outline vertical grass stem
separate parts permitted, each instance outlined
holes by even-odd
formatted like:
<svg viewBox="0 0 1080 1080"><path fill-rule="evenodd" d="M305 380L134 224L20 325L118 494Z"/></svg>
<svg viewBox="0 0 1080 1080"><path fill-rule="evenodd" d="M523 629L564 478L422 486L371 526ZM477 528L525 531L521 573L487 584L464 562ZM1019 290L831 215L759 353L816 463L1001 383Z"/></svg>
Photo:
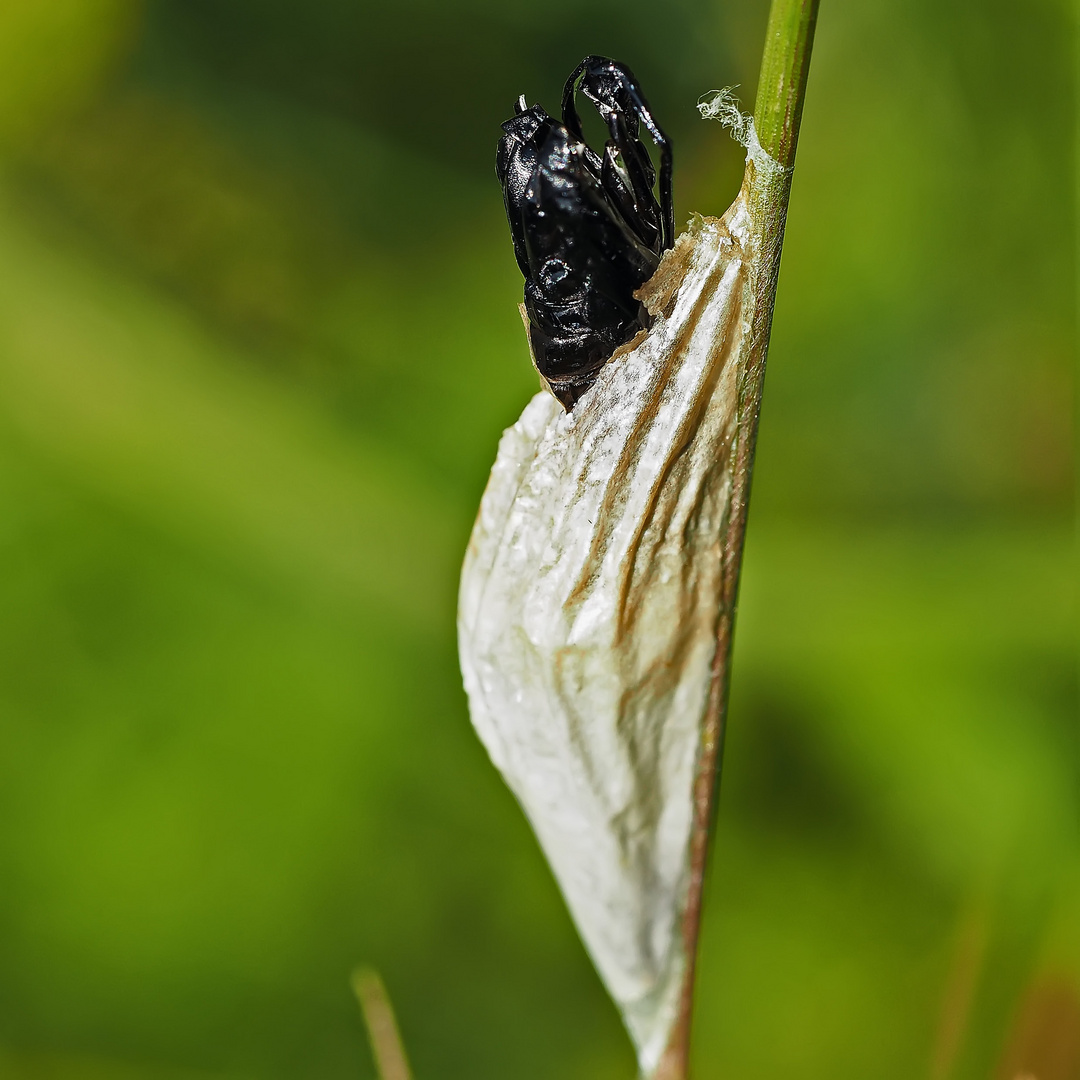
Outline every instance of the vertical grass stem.
<svg viewBox="0 0 1080 1080"><path fill-rule="evenodd" d="M753 353L740 382L735 473L730 521L724 537L724 592L710 700L703 733L694 793L694 823L691 838L690 865L691 878L683 924L685 970L678 1014L669 1044L651 1080L688 1080L691 1021L693 1010L696 960L709 841L715 815L729 686L735 607L742 556L766 358L790 185L790 171L794 164L819 0L772 0L755 107L755 129L762 148L786 170L783 180L768 187L747 177L752 197L767 216L766 230L773 257L759 284L753 329Z"/></svg>

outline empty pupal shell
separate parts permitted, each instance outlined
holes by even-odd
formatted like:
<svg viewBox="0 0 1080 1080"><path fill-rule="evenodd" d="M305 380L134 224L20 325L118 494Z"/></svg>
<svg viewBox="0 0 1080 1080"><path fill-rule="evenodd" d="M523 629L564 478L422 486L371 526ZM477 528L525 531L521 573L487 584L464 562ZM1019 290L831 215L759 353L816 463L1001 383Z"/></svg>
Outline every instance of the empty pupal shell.
<svg viewBox="0 0 1080 1080"><path fill-rule="evenodd" d="M750 168L745 188L722 219L695 218L640 295L656 319L651 331L616 354L569 415L548 393L539 393L503 436L465 558L460 594L458 646L474 727L535 828L594 963L626 1020L644 1075L653 1075L671 1035L688 955L680 926L688 895L695 778L716 659L719 622L733 601L724 582L741 390L754 352L755 310L770 299L775 270Z"/></svg>

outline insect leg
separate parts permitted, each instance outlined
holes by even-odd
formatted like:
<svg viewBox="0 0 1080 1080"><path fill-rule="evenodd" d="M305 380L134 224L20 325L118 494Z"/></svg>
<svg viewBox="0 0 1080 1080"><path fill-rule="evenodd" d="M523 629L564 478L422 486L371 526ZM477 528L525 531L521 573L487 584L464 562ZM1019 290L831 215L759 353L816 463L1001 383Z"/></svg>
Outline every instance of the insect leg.
<svg viewBox="0 0 1080 1080"><path fill-rule="evenodd" d="M662 249L670 248L674 241L674 221L672 187L672 151L670 141L656 121L635 77L628 67L606 57L588 55L574 70L565 84L562 101L563 123L575 137L584 142L580 118L575 99L579 85L594 102L604 119L610 122L611 112L627 113L626 104L632 109L634 118L644 124L660 153L659 189L662 225Z"/></svg>

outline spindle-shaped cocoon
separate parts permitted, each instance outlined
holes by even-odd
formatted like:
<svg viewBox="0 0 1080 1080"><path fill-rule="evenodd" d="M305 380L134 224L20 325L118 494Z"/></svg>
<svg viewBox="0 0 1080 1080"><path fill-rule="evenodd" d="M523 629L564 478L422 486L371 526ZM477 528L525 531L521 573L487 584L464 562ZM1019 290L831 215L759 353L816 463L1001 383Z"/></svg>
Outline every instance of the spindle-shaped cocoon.
<svg viewBox="0 0 1080 1080"><path fill-rule="evenodd" d="M536 395L501 440L465 559L460 591L459 646L472 720L481 739L530 819L596 967L625 1018L645 1075L652 1074L670 1038L687 958L681 923L687 898L694 785L725 597L723 579L742 382L753 352L756 305L771 300L772 259L750 181L722 219L695 217L639 295L655 318L651 329L618 351L570 414L546 391ZM760 184L770 163L765 159L755 170Z"/></svg>

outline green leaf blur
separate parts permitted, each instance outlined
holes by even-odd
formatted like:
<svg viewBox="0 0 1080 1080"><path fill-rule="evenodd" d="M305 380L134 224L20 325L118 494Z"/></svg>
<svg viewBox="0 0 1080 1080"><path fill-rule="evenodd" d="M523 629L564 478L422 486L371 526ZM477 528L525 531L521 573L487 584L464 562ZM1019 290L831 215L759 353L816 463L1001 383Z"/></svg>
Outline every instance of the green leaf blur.
<svg viewBox="0 0 1080 1080"><path fill-rule="evenodd" d="M521 292L492 167L498 128L519 92L555 108L563 77L584 53L607 52L633 65L675 141L678 213L723 211L742 174L738 148L693 109L701 92L737 82L751 104L765 16L764 0L395 3L335 0L6 0L0 23L0 1076L26 1080L362 1080L375 1074L347 977L358 962L375 965L388 985L418 1080L630 1080L633 1057L526 825L470 730L454 654L455 575L498 437L536 389L516 307ZM703 945L694 1052L699 1080L1080 1078L1080 870L1072 529L1074 336L1073 9L1060 0L822 4L781 278L747 550L724 778Z"/></svg>

